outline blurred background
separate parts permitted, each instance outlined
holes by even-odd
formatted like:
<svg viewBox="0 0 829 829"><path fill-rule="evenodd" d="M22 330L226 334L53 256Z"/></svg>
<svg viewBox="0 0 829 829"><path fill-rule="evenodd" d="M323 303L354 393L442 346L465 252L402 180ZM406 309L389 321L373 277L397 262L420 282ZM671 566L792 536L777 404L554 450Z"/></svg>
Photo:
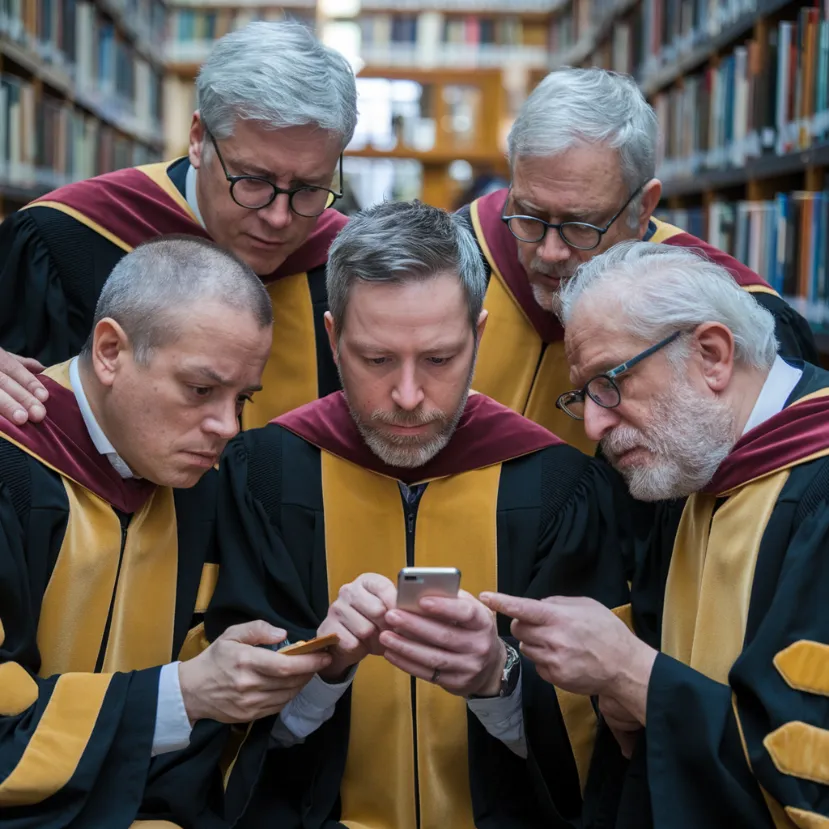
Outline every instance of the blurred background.
<svg viewBox="0 0 829 829"><path fill-rule="evenodd" d="M659 171L665 194L658 215L738 257L796 303L819 331L829 328L829 11L829 0L806 3L781 0L306 0L229 2L225 0L0 0L0 212L5 215L62 183L184 153L194 100L193 78L216 38L254 19L301 21L349 59L358 77L360 122L345 159L346 198L337 207L348 213L385 199L420 199L451 210L507 183L506 136L517 111L535 83L556 66L599 66L633 74L658 113L663 135Z"/></svg>

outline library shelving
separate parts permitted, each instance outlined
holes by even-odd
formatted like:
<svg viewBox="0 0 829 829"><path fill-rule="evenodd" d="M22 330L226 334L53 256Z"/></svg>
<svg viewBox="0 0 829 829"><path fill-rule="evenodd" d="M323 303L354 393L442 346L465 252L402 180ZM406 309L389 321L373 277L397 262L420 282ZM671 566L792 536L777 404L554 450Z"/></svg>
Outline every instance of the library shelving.
<svg viewBox="0 0 829 829"><path fill-rule="evenodd" d="M788 0L571 0L552 15L551 64L597 66L633 74L658 114L661 136L658 176L663 182L662 215L752 265L806 315L829 352L829 313L827 197L829 190L829 1L795 2Z"/></svg>
<svg viewBox="0 0 829 829"><path fill-rule="evenodd" d="M164 69L158 45L162 42L167 8L158 0L5 0L0 6L0 214L4 214L61 184L158 158L162 149L161 94Z"/></svg>

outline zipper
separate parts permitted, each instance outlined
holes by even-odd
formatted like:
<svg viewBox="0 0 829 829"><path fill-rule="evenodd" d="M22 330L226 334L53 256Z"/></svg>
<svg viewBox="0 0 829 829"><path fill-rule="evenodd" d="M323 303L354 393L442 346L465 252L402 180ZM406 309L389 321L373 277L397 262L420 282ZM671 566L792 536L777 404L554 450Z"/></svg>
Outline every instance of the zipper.
<svg viewBox="0 0 829 829"><path fill-rule="evenodd" d="M423 484L404 489L401 484L401 493L406 520L406 566L415 566L415 530L418 507L426 485ZM421 818L419 783L418 752L416 694L416 679L412 676L410 679L413 738L414 780L414 796L416 815L416 827L420 828Z"/></svg>
<svg viewBox="0 0 829 829"><path fill-rule="evenodd" d="M120 574L122 566L131 515L115 511L119 519L121 532L119 557L115 580L106 623L102 639L95 670L97 672L101 672L105 658L114 610L114 605L119 586Z"/></svg>

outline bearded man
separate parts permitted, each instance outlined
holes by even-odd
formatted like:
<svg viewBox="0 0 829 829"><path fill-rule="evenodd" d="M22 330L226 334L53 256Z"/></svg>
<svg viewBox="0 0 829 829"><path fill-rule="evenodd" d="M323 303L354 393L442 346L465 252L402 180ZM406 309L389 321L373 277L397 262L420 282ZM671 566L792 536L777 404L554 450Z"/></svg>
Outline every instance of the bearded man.
<svg viewBox="0 0 829 829"><path fill-rule="evenodd" d="M556 398L567 386L568 365L564 353L564 334L559 320L560 290L578 267L621 241L636 239L700 251L726 269L733 279L774 315L780 352L785 356L816 360L815 343L807 322L757 274L726 253L677 228L652 217L663 192L656 174L658 127L655 112L631 77L597 68L564 68L550 73L527 98L509 135L511 186L484 196L460 212L475 236L484 257L489 280L485 306L490 315L489 334L481 349L473 387L545 426L586 452L595 446L580 426L555 407Z"/></svg>
<svg viewBox="0 0 829 829"><path fill-rule="evenodd" d="M506 639L507 631L472 594L495 588L529 596L588 595L611 608L628 601L621 555L628 536L619 526L631 509L622 483L604 463L586 457L539 426L480 394L470 394L470 382L487 317L482 305L487 283L474 241L456 217L419 203L380 205L351 220L331 247L328 270L329 313L325 320L344 390L297 410L231 444L221 465L218 528L224 569L207 622L210 636L246 619L279 620L291 639L338 633L332 661L279 717L258 723L236 759L227 792L234 817L248 805L237 826L268 825L413 829L420 826L549 827L577 818L597 722L589 700L557 692L539 678ZM422 599L419 614L397 609L394 579L401 567L457 566L465 588L457 598Z"/></svg>
<svg viewBox="0 0 829 829"><path fill-rule="evenodd" d="M773 319L718 266L694 254L662 246L632 243L619 246L581 268L561 294L568 357L575 389L558 398L562 410L579 419L638 499L681 499L659 507L662 516L633 585L632 598L637 637L595 601L554 597L541 602L502 596L483 596L489 607L516 618L511 629L544 678L567 691L599 696L600 707L626 753L633 754L615 821L616 827L815 827L829 824L827 700L829 693L829 620L824 607L829 584L826 550L829 543L829 373L804 362L777 357Z"/></svg>

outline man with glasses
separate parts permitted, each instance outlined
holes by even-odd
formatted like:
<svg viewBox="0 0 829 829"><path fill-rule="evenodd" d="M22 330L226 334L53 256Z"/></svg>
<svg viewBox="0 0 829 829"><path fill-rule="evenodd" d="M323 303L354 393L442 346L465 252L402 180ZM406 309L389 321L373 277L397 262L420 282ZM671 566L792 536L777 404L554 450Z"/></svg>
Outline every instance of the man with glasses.
<svg viewBox="0 0 829 829"><path fill-rule="evenodd" d="M621 829L724 827L817 827L829 824L827 701L829 694L829 619L825 607L829 584L829 373L810 364L777 356L773 317L736 285L725 269L692 251L628 241L581 267L560 294L566 348L574 389L558 398L563 411L580 420L637 499L657 501L660 518L632 583L632 611L637 637L605 608L588 599L551 598L540 601L484 594L484 604L515 619L511 628L542 677L565 691L597 696L600 710L630 760L616 820L600 824ZM595 790L585 792L587 812Z"/></svg>
<svg viewBox="0 0 829 829"><path fill-rule="evenodd" d="M563 353L563 331L557 318L559 289L578 266L623 240L636 239L698 249L727 269L737 282L773 313L782 354L816 360L813 338L806 322L757 275L732 258L691 235L651 218L661 196L661 183L654 178L657 152L657 121L654 113L631 78L595 68L558 70L548 75L526 101L509 136L512 187L484 196L462 212L478 239L490 276L486 305L490 315L489 333L481 348L474 387L543 425L587 452L594 448L579 425L555 409L554 402L567 384L567 368Z"/></svg>
<svg viewBox="0 0 829 829"><path fill-rule="evenodd" d="M350 140L356 123L356 87L352 71L342 56L318 43L300 24L254 23L219 40L197 78L198 110L193 116L187 158L124 170L62 187L14 214L0 228L0 296L0 344L7 350L51 365L77 353L89 333L97 297L112 268L126 253L145 240L161 235L183 233L210 239L239 256L264 280L273 303L275 319L273 349L263 377L263 391L243 414L245 427L264 424L271 418L340 387L325 337L322 317L326 309L325 274L328 246L347 219L330 207L342 194L342 151ZM18 362L0 350L1 413L18 423L43 418L43 408L32 393L46 396L42 385Z"/></svg>

